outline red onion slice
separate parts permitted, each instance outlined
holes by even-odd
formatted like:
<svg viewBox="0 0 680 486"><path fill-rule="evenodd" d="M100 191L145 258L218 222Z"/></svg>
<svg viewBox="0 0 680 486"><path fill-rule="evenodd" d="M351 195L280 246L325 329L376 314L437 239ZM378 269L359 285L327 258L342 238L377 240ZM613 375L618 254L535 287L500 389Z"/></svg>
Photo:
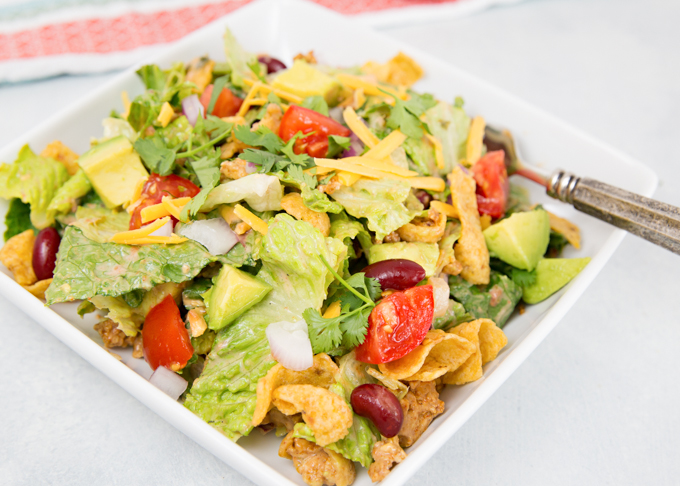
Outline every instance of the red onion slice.
<svg viewBox="0 0 680 486"><path fill-rule="evenodd" d="M450 290L448 282L444 278L434 277L429 277L428 283L433 286L434 309L433 317L435 318L440 317L446 314L449 304Z"/></svg>
<svg viewBox="0 0 680 486"><path fill-rule="evenodd" d="M182 104L183 112L191 126L195 126L195 124L199 116L203 117L204 108L200 101L198 96L194 94L183 99Z"/></svg>
<svg viewBox="0 0 680 486"><path fill-rule="evenodd" d="M169 219L165 224L156 230L149 234L149 236L159 236L170 237L172 234L174 226L172 219Z"/></svg>
<svg viewBox="0 0 680 486"><path fill-rule="evenodd" d="M202 220L183 225L178 230L179 235L196 241L206 247L209 252L214 255L221 255L226 253L235 245L240 241L227 222L221 218L213 218L215 219Z"/></svg>
<svg viewBox="0 0 680 486"><path fill-rule="evenodd" d="M259 168L259 166L258 165L251 162L246 162L246 165L245 169L246 173L251 174L257 172L257 171Z"/></svg>
<svg viewBox="0 0 680 486"><path fill-rule="evenodd" d="M269 324L266 329L266 333L269 343L272 356L283 366L288 369L295 371L300 371L305 370L313 366L313 353L310 341L308 335L308 327L306 321L302 319L294 322L282 321Z"/></svg>
<svg viewBox="0 0 680 486"><path fill-rule="evenodd" d="M149 379L149 382L158 388L166 394L175 400L177 400L187 388L188 382L183 378L174 372L163 366L159 366L153 373Z"/></svg>
<svg viewBox="0 0 680 486"><path fill-rule="evenodd" d="M347 157L358 156L362 153L364 149L364 145L353 132L350 135L351 142L349 148L342 153L341 158Z"/></svg>

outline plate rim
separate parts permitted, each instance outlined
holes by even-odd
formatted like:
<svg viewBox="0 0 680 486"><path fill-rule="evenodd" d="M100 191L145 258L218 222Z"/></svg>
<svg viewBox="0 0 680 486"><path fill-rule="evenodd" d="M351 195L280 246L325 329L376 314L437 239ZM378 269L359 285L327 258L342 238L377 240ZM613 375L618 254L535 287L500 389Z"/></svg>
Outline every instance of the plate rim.
<svg viewBox="0 0 680 486"><path fill-rule="evenodd" d="M257 484L298 485L240 445L230 440L181 404L168 397L53 310L46 306L7 275L0 271L0 291L19 308L110 379L176 428L234 469ZM164 48L147 59L136 63L86 94L70 106L60 110L0 149L0 156L15 152L38 134L55 128L59 121L98 99L104 93L130 76L141 66L190 44L206 30L232 16L249 15L263 9L266 15L277 15L276 10L290 6L321 11L339 21L354 23L356 28L368 30L407 53L435 64L471 81L516 105L521 110L550 121L557 128L617 157L636 169L644 180L640 194L650 197L658 184L658 176L653 170L627 154L536 106L486 80L442 60L433 55L376 31L358 21L304 0L256 0L212 22ZM525 360L561 320L607 263L626 234L623 230L615 229L592 258L591 262L542 316L538 317L535 327L527 331L491 375L484 375L480 384L450 416L438 422L427 438L398 465L399 474L391 474L380 484L394 486L405 483L486 401Z"/></svg>

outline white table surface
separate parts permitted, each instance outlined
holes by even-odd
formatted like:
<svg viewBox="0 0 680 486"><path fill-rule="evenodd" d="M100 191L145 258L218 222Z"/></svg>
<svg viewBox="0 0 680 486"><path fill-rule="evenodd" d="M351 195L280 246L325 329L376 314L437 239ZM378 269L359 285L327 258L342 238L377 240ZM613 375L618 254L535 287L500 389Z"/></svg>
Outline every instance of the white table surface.
<svg viewBox="0 0 680 486"><path fill-rule="evenodd" d="M501 388L409 483L413 485L467 485L678 484L680 473L680 381L676 369L680 346L680 258L629 235L598 277L557 328ZM489 11L470 17L390 29L385 32L487 79L630 154L652 168L661 179L656 198L680 207L680 56L680 2L673 0L544 0ZM5 368L0 375L0 484L137 485L237 485L251 483L180 433L87 363L5 299L0 297L0 358ZM112 75L61 78L0 87L0 146L32 127L35 121L62 108Z"/></svg>

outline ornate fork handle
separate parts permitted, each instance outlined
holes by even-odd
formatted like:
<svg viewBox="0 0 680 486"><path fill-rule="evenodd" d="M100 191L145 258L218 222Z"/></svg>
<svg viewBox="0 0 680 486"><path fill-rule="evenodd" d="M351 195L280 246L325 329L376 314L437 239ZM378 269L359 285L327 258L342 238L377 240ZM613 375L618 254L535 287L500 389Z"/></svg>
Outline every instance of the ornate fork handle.
<svg viewBox="0 0 680 486"><path fill-rule="evenodd" d="M548 195L554 198L573 205L576 209L641 237L680 255L680 208L641 196L589 178L581 178L559 169L550 178L547 189Z"/></svg>

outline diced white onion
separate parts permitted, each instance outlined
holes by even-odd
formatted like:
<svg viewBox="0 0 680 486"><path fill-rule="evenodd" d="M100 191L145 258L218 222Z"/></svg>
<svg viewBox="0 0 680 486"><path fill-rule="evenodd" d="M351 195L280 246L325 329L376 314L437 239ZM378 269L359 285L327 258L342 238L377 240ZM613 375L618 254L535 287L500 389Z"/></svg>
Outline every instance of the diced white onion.
<svg viewBox="0 0 680 486"><path fill-rule="evenodd" d="M187 381L176 373L163 366L159 366L153 373L149 379L149 382L175 400L177 400L186 389L188 385Z"/></svg>
<svg viewBox="0 0 680 486"><path fill-rule="evenodd" d="M172 219L169 219L165 224L156 230L149 234L149 236L159 236L170 237L172 234L174 226Z"/></svg>
<svg viewBox="0 0 680 486"><path fill-rule="evenodd" d="M308 334L308 326L304 319L294 322L282 321L269 324L266 329L266 333L269 343L272 356L284 367L290 370L297 371L305 370L313 366L313 353Z"/></svg>
<svg viewBox="0 0 680 486"><path fill-rule="evenodd" d="M437 277L429 277L428 283L433 286L434 308L434 318L440 317L446 314L449 305L450 289L447 280Z"/></svg>
<svg viewBox="0 0 680 486"><path fill-rule="evenodd" d="M203 116L204 109L197 95L195 94L190 96L186 97L182 100L182 106L183 112L191 126L194 126L199 116Z"/></svg>
<svg viewBox="0 0 680 486"><path fill-rule="evenodd" d="M214 255L219 255L227 253L231 248L239 242L238 238L227 222L221 218L214 218L212 219L195 221L189 224L182 225L178 230L179 235L196 241L206 247L209 252Z"/></svg>

